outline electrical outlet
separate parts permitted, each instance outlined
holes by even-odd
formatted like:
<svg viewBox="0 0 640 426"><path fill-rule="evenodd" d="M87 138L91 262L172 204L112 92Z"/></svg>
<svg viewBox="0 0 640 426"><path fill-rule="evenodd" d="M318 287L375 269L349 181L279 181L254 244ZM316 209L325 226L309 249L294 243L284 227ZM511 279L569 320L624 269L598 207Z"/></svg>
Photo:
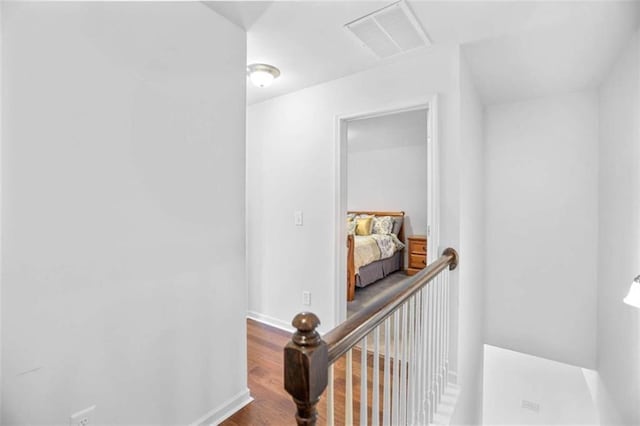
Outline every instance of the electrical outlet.
<svg viewBox="0 0 640 426"><path fill-rule="evenodd" d="M303 305L307 305L307 306L311 305L311 293L308 291L303 291Z"/></svg>
<svg viewBox="0 0 640 426"><path fill-rule="evenodd" d="M96 405L92 406L71 415L69 423L70 426L90 426L90 420L93 416Z"/></svg>

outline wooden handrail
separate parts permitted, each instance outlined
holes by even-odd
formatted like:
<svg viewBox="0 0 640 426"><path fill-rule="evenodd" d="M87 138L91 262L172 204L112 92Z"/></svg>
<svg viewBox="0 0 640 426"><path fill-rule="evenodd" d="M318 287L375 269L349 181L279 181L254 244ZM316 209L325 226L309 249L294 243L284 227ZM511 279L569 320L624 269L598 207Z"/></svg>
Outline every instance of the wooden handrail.
<svg viewBox="0 0 640 426"><path fill-rule="evenodd" d="M328 348L328 357L329 365L333 363L372 331L412 296L427 284L448 266L451 271L458 266L458 253L452 248L447 248L440 258L418 273L407 280L407 284L398 290L387 295L354 315L324 335L323 339Z"/></svg>
<svg viewBox="0 0 640 426"><path fill-rule="evenodd" d="M316 406L327 384L329 366L370 333L416 293L430 282L443 270L448 266L451 271L458 266L459 258L458 253L452 248L447 248L440 258L409 279L406 285L359 312L326 334L323 340L317 332L320 321L314 313L299 313L291 323L297 329L284 351L284 373L285 389L292 396L297 408L296 419L298 425L315 425L317 418Z"/></svg>

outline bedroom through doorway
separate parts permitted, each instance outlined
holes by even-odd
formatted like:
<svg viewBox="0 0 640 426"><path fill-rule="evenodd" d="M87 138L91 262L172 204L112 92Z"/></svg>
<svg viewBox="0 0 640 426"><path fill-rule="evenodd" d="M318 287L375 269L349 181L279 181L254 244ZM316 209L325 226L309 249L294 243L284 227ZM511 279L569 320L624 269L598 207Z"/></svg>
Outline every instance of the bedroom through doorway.
<svg viewBox="0 0 640 426"><path fill-rule="evenodd" d="M435 99L425 104L412 107L343 118L339 120L341 164L340 188L341 220L346 226L339 239L346 248L344 255L344 286L338 286L338 295L343 295L344 311L338 307L343 319L366 308L385 295L406 284L408 277L417 273L426 266L431 258L430 248L435 241L429 241L437 236L435 186L436 159L434 139Z"/></svg>

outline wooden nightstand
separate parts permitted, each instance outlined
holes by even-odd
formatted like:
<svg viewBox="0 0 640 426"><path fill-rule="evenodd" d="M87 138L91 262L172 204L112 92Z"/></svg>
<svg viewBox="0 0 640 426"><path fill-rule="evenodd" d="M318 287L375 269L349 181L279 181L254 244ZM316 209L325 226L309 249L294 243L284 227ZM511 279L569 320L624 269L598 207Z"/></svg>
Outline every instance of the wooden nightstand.
<svg viewBox="0 0 640 426"><path fill-rule="evenodd" d="M407 238L408 242L408 256L409 266L407 270L407 275L411 276L417 273L426 267L427 251L427 240L425 236L417 235L412 235Z"/></svg>

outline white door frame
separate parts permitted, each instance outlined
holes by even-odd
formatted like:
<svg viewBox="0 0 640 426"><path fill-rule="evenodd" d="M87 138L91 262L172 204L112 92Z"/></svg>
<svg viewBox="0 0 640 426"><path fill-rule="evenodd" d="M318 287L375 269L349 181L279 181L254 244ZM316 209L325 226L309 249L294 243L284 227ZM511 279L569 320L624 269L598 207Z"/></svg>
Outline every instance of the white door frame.
<svg viewBox="0 0 640 426"><path fill-rule="evenodd" d="M346 224L347 200L347 125L349 121L425 109L427 113L427 200L428 254L427 263L433 262L438 256L439 238L439 205L439 174L438 125L438 108L437 95L427 96L423 102L413 103L352 114L335 115L335 199L334 203L335 255L335 324L339 324L346 319L347 305L346 296L347 292L346 277L347 270L346 263Z"/></svg>

